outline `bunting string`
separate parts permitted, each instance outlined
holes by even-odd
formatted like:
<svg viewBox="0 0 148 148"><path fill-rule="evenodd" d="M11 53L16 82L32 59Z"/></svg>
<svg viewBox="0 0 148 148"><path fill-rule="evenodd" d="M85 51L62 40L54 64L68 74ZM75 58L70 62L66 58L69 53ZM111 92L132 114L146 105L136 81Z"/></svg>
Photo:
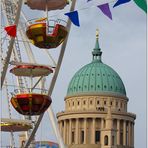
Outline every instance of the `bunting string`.
<svg viewBox="0 0 148 148"><path fill-rule="evenodd" d="M115 2L115 0L107 0L105 4L105 2L103 3L102 1L102 4L97 4L97 3L96 1L94 6L94 4L88 7L89 6L81 8L80 8L72 12L68 12L63 14L67 15L74 25L78 26L78 27L80 26L79 19L78 11L86 10L92 8L97 7L101 10L103 14L107 16L108 18L112 20L112 14L110 9L109 4L110 3L113 2L111 3L116 2L115 3L113 6L113 8L114 8L123 4L129 3L132 0L118 0ZM144 11L147 13L147 4L145 0L133 0L136 4L137 5ZM93 0L87 0L87 3L93 2ZM54 16L49 16L52 17ZM109 3L107 3L108 1ZM59 14L60 16L60 13Z"/></svg>
<svg viewBox="0 0 148 148"><path fill-rule="evenodd" d="M112 14L110 9L109 4L115 2L114 6L113 4L113 8L114 8L123 4L129 3L132 0L102 0L102 1L100 0L98 4L96 3L99 1L95 0L85 0L88 2L83 5L83 7L78 9L74 11L64 12L65 11L60 11L58 14L50 15L49 18L52 17L58 16L62 14L63 16L63 14L69 17L69 18L73 24L79 27L80 27L79 14L78 12L81 11L93 8L95 7L100 9L102 13L108 17L108 18L112 20ZM147 13L147 4L146 0L133 0L137 6ZM14 30L12 30L12 26L10 27L6 27L5 29L7 32L7 34L13 37L17 36L16 35L16 28L14 27L13 26ZM89 2L89 5L91 4L91 6L86 6L85 8L84 5L88 5Z"/></svg>

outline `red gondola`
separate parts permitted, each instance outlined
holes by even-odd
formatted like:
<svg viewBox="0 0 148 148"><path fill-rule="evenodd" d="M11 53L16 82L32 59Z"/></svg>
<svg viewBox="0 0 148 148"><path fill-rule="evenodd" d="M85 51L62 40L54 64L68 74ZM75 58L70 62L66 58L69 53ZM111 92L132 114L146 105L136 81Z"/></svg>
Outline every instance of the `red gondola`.
<svg viewBox="0 0 148 148"><path fill-rule="evenodd" d="M31 115L29 116L35 115L39 115L45 112L50 105L51 103L52 102L50 97L46 95L40 94L35 94L27 93L25 94L18 94L14 96L11 98L11 102L16 111L17 111L21 114L26 115Z"/></svg>

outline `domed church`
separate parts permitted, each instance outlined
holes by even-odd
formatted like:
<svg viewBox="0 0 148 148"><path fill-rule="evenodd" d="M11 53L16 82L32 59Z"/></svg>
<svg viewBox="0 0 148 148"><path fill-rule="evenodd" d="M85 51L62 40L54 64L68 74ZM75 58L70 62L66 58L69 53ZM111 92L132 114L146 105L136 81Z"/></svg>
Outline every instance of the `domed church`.
<svg viewBox="0 0 148 148"><path fill-rule="evenodd" d="M136 119L136 115L127 111L128 99L126 92L125 87L118 73L109 66L103 63L101 58L102 56L102 52L99 45L98 36L98 31L96 34L96 42L95 47L92 52L92 62L84 66L79 70L75 74L71 80L68 87L67 94L65 98L65 111L61 112L57 114L59 129L64 141L68 148L134 148L134 120Z"/></svg>

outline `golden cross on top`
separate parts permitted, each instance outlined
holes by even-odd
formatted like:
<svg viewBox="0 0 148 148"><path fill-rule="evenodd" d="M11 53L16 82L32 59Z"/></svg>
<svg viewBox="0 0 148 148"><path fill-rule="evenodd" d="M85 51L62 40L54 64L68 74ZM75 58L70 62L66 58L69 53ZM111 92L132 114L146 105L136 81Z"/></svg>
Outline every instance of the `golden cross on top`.
<svg viewBox="0 0 148 148"><path fill-rule="evenodd" d="M99 29L96 29L96 37L98 40L99 34Z"/></svg>

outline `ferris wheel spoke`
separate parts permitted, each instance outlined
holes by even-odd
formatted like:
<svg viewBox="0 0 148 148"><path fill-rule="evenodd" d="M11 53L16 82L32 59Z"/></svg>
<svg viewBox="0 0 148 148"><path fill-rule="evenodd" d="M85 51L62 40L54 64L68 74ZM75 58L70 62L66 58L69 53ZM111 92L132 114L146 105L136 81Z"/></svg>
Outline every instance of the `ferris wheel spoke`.
<svg viewBox="0 0 148 148"><path fill-rule="evenodd" d="M1 89L3 85L3 84L6 74L7 70L11 55L13 47L15 40L15 39L13 36L10 41L10 43L8 47L7 57L6 57L4 65L1 76ZM17 27L19 21L21 9L23 1L24 0L19 0L18 3L18 8L16 12L16 15L14 23Z"/></svg>
<svg viewBox="0 0 148 148"><path fill-rule="evenodd" d="M54 59L51 55L48 50L44 50L47 54L49 58L50 60L51 58L51 60L54 65L51 67L56 67L57 65Z"/></svg>
<svg viewBox="0 0 148 148"><path fill-rule="evenodd" d="M25 49L26 52L29 60L29 62L36 63L36 61L33 53L29 43L27 42L23 42ZM28 40L25 34L25 31L23 30L19 30L19 32L23 40Z"/></svg>

